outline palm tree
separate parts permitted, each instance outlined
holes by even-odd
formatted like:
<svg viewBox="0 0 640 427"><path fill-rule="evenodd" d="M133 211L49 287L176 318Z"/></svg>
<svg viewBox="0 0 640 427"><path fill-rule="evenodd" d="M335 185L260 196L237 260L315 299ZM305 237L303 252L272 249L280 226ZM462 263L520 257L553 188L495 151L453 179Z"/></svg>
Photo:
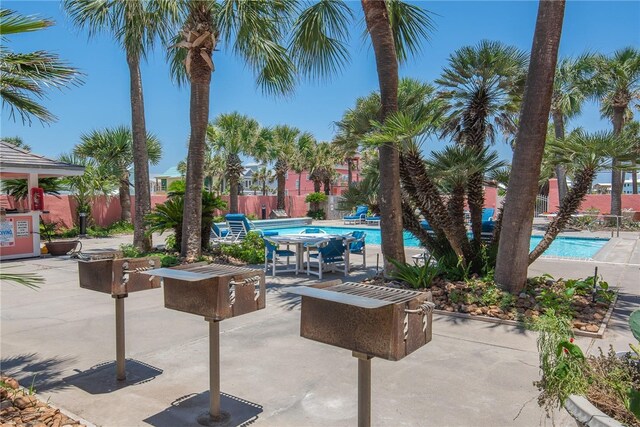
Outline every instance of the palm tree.
<svg viewBox="0 0 640 427"><path fill-rule="evenodd" d="M74 153L80 156L93 158L100 164L109 166L113 169L118 181L119 195L122 221L131 222L130 177L130 168L134 161L133 148L133 138L131 130L125 126L114 127L101 130L94 130L81 136L81 143L74 148ZM146 141L148 157L151 164L158 164L162 156L162 147L156 136L148 133Z"/></svg>
<svg viewBox="0 0 640 427"><path fill-rule="evenodd" d="M311 159L309 166L310 178L313 182L314 186L314 192L320 192L323 186L325 194L330 194L330 184L335 173L335 164L339 161L339 157L333 145L327 142L320 142L310 146L312 150Z"/></svg>
<svg viewBox="0 0 640 427"><path fill-rule="evenodd" d="M604 107L605 115L611 118L615 135L620 135L623 131L625 120L625 116L632 106L640 101L640 50L634 47L628 47L617 51L610 57L598 56L594 59L595 75L593 81L593 94L598 97ZM617 162L614 158L612 166L611 215L621 215L621 197L623 185L623 172L617 168ZM610 110L608 115L606 110Z"/></svg>
<svg viewBox="0 0 640 427"><path fill-rule="evenodd" d="M211 122L207 130L207 140L211 148L224 156L226 165L225 176L229 186L230 196L230 201L229 208L231 213L238 213L238 193L240 178L244 171L240 155L250 155L261 137L261 128L257 121L247 116L235 112L233 113L219 115L215 120ZM187 171L187 178L189 175L189 167Z"/></svg>
<svg viewBox="0 0 640 427"><path fill-rule="evenodd" d="M36 51L28 53L14 53L5 44L7 35L18 35L22 33L42 30L54 25L53 21L31 17L27 17L6 9L0 9L0 34L2 34L0 49L0 95L3 107L9 109L9 116L15 120L16 112L20 117L23 123L31 124L34 117L44 123L53 122L57 118L39 102L46 97L46 88L52 88L61 89L72 84L77 84L81 83L79 72L60 59L57 55L44 51Z"/></svg>
<svg viewBox="0 0 640 427"><path fill-rule="evenodd" d="M265 166L263 166L258 169L254 175L254 179L259 183L261 183L261 187L262 195L265 196L267 195L267 183L273 182L274 178L272 171Z"/></svg>
<svg viewBox="0 0 640 427"><path fill-rule="evenodd" d="M584 55L576 59L572 58L564 58L559 61L556 68L554 82L550 115L552 120L556 139L561 141L565 136L565 130L566 122L580 113L582 105L588 95L588 81L593 68L591 65L593 58L589 55ZM555 173L558 180L559 200L563 200L568 191L565 166L558 162L555 168Z"/></svg>
<svg viewBox="0 0 640 427"><path fill-rule="evenodd" d="M304 171L308 171L310 168L311 159L310 156L314 149L316 142L314 139L306 149L300 150L296 150L290 160L290 166L293 171L298 175L298 196L302 195L301 194L302 182L302 175Z"/></svg>
<svg viewBox="0 0 640 427"><path fill-rule="evenodd" d="M481 151L487 143L494 143L498 130L507 135L515 133L515 116L518 111L524 85L525 68L527 61L526 53L514 47L495 42L483 40L477 46L466 46L453 53L449 59L449 66L444 69L441 76L436 82L441 88L441 98L448 103L445 108L446 119L443 125L443 134L451 137L457 142ZM484 202L483 175L480 171L469 178L467 194L474 240L476 245L480 244L481 234L482 210Z"/></svg>
<svg viewBox="0 0 640 427"><path fill-rule="evenodd" d="M267 146L268 158L275 161L274 169L277 186L277 209L285 209L285 196L286 174L292 165L292 161L297 153L307 152L314 141L313 136L307 132L302 132L297 128L285 125L279 125L274 127L270 131L270 137Z"/></svg>
<svg viewBox="0 0 640 427"><path fill-rule="evenodd" d="M551 158L557 162L562 163L573 171L573 184L567 195L561 202L557 215L550 224L543 238L529 255L528 264L533 263L549 246L570 220L572 215L577 211L581 203L591 187L593 180L598 172L611 167L611 159L617 157L621 151L630 152L634 143L614 135L610 132L599 132L592 134L588 134L579 129L571 133L567 139L549 143L548 149L551 154Z"/></svg>
<svg viewBox="0 0 640 427"><path fill-rule="evenodd" d="M142 79L139 62L144 59L158 37L165 39L170 33L170 29L179 19L179 8L177 2L158 0L138 0L116 1L92 0L63 0L63 6L75 24L81 28L86 28L90 36L103 32L111 34L124 49L130 77L130 97L132 122L135 196L134 244L139 250L148 251L151 247L151 234L145 232L145 216L150 212L151 204L149 182L149 160L147 150L147 135L145 118Z"/></svg>
<svg viewBox="0 0 640 427"><path fill-rule="evenodd" d="M540 1L539 6L526 87L521 110L510 179L500 225L501 229L498 252L495 278L497 283L515 294L519 293L526 284L528 266L527 257L532 227L535 201L538 190L538 181L546 138L558 49L562 28L565 4L564 0L552 1Z"/></svg>
<svg viewBox="0 0 640 427"><path fill-rule="evenodd" d="M218 48L220 40L225 48L240 56L255 73L257 82L264 92L273 95L291 93L295 83L295 67L282 43L287 35L286 29L295 11L293 2L251 2L194 0L187 3L187 15L173 52L171 63L172 75L182 82L189 81L191 88L191 130L189 148L187 176L187 191L185 201L184 235L189 237L183 240L182 254L193 259L200 253L199 241L201 200L197 197L202 187L205 146L209 105L211 75L214 70L213 51ZM238 208L232 202L231 210ZM232 197L236 190L232 189Z"/></svg>
<svg viewBox="0 0 640 427"><path fill-rule="evenodd" d="M75 202L76 216L80 213L86 213L90 222L91 218L91 208L98 196L103 196L109 199L111 192L117 187L114 185L113 170L107 165L102 165L95 160L90 158L81 157L72 153L59 156L58 160L65 163L82 166L84 167L84 173L80 176L72 176L60 178L60 182L64 189L70 191Z"/></svg>

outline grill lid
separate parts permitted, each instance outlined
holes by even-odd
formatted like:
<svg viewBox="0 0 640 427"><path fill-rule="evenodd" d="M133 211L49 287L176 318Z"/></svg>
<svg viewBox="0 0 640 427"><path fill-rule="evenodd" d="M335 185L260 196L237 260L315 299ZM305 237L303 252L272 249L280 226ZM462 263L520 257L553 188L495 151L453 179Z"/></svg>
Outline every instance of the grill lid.
<svg viewBox="0 0 640 427"><path fill-rule="evenodd" d="M323 288L306 287L287 288L286 291L295 294L354 306L369 309L379 308L388 305L407 302L423 294L422 292L351 282L347 282Z"/></svg>
<svg viewBox="0 0 640 427"><path fill-rule="evenodd" d="M191 282L218 277L229 276L245 273L254 273L255 270L239 267L214 264L204 265L200 264L185 265L172 268L162 268L139 272L142 274Z"/></svg>

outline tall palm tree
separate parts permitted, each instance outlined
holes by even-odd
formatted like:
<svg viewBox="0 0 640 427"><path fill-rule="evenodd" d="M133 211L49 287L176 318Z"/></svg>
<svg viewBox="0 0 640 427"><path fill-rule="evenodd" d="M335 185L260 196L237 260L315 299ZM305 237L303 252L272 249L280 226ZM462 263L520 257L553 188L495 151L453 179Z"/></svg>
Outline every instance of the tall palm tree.
<svg viewBox="0 0 640 427"><path fill-rule="evenodd" d="M339 155L336 151L334 146L328 142L322 142L312 145L313 149L311 160L309 164L310 179L313 181L314 188L314 192L320 192L323 186L325 194L330 194L330 184L335 173L335 166L339 159Z"/></svg>
<svg viewBox="0 0 640 427"><path fill-rule="evenodd" d="M519 293L526 284L528 265L528 253L541 164L545 145L558 51L562 29L565 5L565 0L540 1L534 35L530 62L513 159L512 169L500 225L501 229L496 268L496 282L513 293Z"/></svg>
<svg viewBox="0 0 640 427"><path fill-rule="evenodd" d="M263 196L267 196L267 183L271 183L274 179L274 175L270 169L265 166L261 166L256 172L253 176L256 181L261 184L261 191Z"/></svg>
<svg viewBox="0 0 640 427"><path fill-rule="evenodd" d="M633 47L629 47L616 51L611 57L597 56L594 61L595 75L593 81L593 92L600 100L602 105L610 108L611 117L614 135L620 135L623 131L625 120L625 116L633 105L637 105L640 98L640 49ZM623 172L617 168L617 162L614 158L612 165L611 215L621 215L621 197L623 185Z"/></svg>
<svg viewBox="0 0 640 427"><path fill-rule="evenodd" d="M293 154L293 156L290 160L290 164L291 168L298 176L298 196L302 195L301 194L302 182L302 175L304 171L309 171L312 161L311 157L317 143L314 138L308 143L310 144L303 149L296 150Z"/></svg>
<svg viewBox="0 0 640 427"><path fill-rule="evenodd" d="M74 148L74 153L80 156L93 158L100 164L110 166L117 177L121 210L121 220L131 222L130 177L130 168L134 161L133 148L133 137L130 128L123 126L94 130L81 136L81 143ZM162 156L162 147L159 140L155 135L148 133L146 141L149 160L153 165L158 164Z"/></svg>
<svg viewBox="0 0 640 427"><path fill-rule="evenodd" d="M552 120L556 139L561 141L565 136L565 130L566 122L580 113L582 105L588 96L588 83L593 67L591 66L592 60L591 55L582 55L581 57L575 58L564 58L559 61L556 68L554 82L550 115ZM558 180L559 198L562 201L566 195L568 190L565 167L562 163L557 163L555 169L555 173Z"/></svg>
<svg viewBox="0 0 640 427"><path fill-rule="evenodd" d="M39 102L46 96L46 88L52 88L61 89L69 85L81 83L79 72L60 59L57 55L44 51L36 51L28 53L13 53L6 44L6 36L41 30L54 25L53 21L24 16L7 9L0 9L0 34L2 35L0 47L0 96L3 108L9 109L9 116L15 120L16 112L20 117L23 123L31 124L34 117L44 123L56 121L56 117Z"/></svg>
<svg viewBox="0 0 640 427"><path fill-rule="evenodd" d="M275 161L274 169L277 185L277 209L285 209L285 194L286 174L292 165L292 161L297 153L307 152L314 141L313 136L307 132L302 132L297 128L285 125L277 125L270 130L270 136L267 148L268 154L268 158Z"/></svg>
<svg viewBox="0 0 640 427"><path fill-rule="evenodd" d="M520 106L520 101L524 87L525 68L527 61L526 53L514 47L495 42L483 40L477 46L467 46L459 49L450 56L448 66L444 69L440 78L435 81L441 87L441 98L447 102L445 109L447 117L443 126L443 134L451 137L457 142L480 151L486 144L494 142L498 131L507 134L516 133L515 118ZM482 210L484 202L483 175L480 171L469 179L467 196L470 211L473 236L476 245L480 244L481 234Z"/></svg>
<svg viewBox="0 0 640 427"><path fill-rule="evenodd" d="M191 128L188 159L187 190L185 199L184 234L187 238L183 239L182 255L195 259L200 253L200 221L201 201L198 195L202 187L206 137L209 106L211 75L215 68L212 54L223 42L221 51L235 52L254 71L257 82L264 92L273 95L291 93L295 83L295 66L288 56L283 42L287 34L286 30L295 11L293 2L240 2L232 0L215 1L211 0L196 0L186 3L187 15L181 32L176 38L176 49L172 50L171 69L172 75L183 83L189 82L191 87ZM237 204L230 209L237 209Z"/></svg>
<svg viewBox="0 0 640 427"><path fill-rule="evenodd" d="M208 126L206 137L212 149L222 154L225 158L226 167L225 174L229 187L230 197L229 209L232 214L238 212L238 193L240 178L244 171L240 155L251 155L261 135L261 130L260 126L256 120L244 115L235 112L227 114L221 114Z"/></svg>
<svg viewBox="0 0 640 427"><path fill-rule="evenodd" d="M151 204L149 182L149 160L147 150L147 134L144 107L142 80L140 69L140 61L146 58L147 51L151 50L158 37L165 39L170 33L170 28L179 20L180 12L177 2L158 0L138 0L116 1L94 0L63 0L63 6L77 27L86 29L90 36L105 32L114 37L124 50L129 71L130 83L131 124L133 139L135 199L134 245L145 252L151 248L151 234L145 232L145 216L151 211Z"/></svg>

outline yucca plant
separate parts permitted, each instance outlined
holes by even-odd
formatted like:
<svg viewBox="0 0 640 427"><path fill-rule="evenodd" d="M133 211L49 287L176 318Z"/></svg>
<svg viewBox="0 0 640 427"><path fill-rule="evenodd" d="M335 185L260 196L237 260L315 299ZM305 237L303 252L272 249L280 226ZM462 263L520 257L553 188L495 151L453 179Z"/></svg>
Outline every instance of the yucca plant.
<svg viewBox="0 0 640 427"><path fill-rule="evenodd" d="M433 280L442 272L438 264L432 263L433 257L430 255L424 259L424 265L413 265L392 260L389 261L394 265L395 269L391 276L394 279L400 280L408 284L414 289L429 288L431 285Z"/></svg>

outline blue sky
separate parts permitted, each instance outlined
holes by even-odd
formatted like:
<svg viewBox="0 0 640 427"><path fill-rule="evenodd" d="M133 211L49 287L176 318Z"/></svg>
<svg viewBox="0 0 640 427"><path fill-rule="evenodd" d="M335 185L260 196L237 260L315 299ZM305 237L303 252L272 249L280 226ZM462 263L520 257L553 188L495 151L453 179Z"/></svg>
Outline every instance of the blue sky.
<svg viewBox="0 0 640 427"><path fill-rule="evenodd" d="M85 74L83 85L60 91L52 91L44 104L59 118L56 123L43 126L35 121L30 127L10 118L6 109L2 110L0 136L21 136L37 153L54 157L73 148L82 133L95 129L130 123L129 83L128 72L123 50L106 34L88 40L86 33L74 28L63 12L58 1L3 1L3 7L25 14L51 18L57 25L44 31L11 37L8 45L13 51L47 50L55 52ZM327 83L301 82L294 95L284 98L265 97L256 86L254 77L241 61L221 46L221 51L214 54L216 69L212 81L210 119L223 112L238 111L256 118L262 125L288 124L313 133L318 140L331 140L333 133L333 122L340 118L345 109L352 106L356 98L377 89L377 78L372 50L360 37L362 30L360 2L350 2L357 17L352 29L351 62L342 74ZM431 81L438 77L450 54L462 46L475 44L482 39L498 40L530 52L538 2L529 1L437 1L420 3L434 13L435 31L420 55L401 67L400 75ZM640 2L636 1L567 1L560 56L578 55L586 51L609 53L626 46L640 47ZM170 80L163 49L159 46L142 67L147 129L157 135L163 144L164 153L162 161L150 169L152 173L162 172L184 158L189 130L189 88L179 88ZM597 104L585 104L582 116L570 122L569 127L582 126L588 130L610 129L611 124L600 119ZM495 146L503 158L510 159L511 151L503 142ZM428 152L439 145L425 147Z"/></svg>

